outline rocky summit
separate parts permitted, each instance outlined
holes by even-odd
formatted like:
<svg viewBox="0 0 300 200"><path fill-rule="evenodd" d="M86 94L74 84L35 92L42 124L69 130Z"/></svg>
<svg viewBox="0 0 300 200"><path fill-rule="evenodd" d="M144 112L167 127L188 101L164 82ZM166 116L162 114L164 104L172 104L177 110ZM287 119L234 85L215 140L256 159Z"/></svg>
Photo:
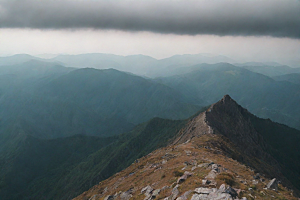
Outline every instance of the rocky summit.
<svg viewBox="0 0 300 200"><path fill-rule="evenodd" d="M298 191L294 188L292 183L283 175L281 164L267 151L270 147L263 137L257 130L251 121L252 114L237 104L230 96L226 95L218 102L209 107L206 111L194 116L179 132L174 133L175 137L168 146L158 149L143 157L137 160L126 169L101 182L74 199L79 200L95 200L102 199L107 200L120 199L124 200L133 199L140 199L149 200L153 199L176 200L198 200L213 199L217 200L236 199L299 199L295 197Z"/></svg>

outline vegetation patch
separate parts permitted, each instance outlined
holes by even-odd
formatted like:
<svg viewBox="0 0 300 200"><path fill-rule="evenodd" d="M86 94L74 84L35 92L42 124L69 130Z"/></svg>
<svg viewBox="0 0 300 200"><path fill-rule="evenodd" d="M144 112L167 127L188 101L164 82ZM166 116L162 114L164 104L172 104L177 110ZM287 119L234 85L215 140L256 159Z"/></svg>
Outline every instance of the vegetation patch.
<svg viewBox="0 0 300 200"><path fill-rule="evenodd" d="M231 174L225 172L221 172L223 173L218 174L216 178L216 179L220 181L224 181L227 185L233 186L235 182L234 180L234 176Z"/></svg>

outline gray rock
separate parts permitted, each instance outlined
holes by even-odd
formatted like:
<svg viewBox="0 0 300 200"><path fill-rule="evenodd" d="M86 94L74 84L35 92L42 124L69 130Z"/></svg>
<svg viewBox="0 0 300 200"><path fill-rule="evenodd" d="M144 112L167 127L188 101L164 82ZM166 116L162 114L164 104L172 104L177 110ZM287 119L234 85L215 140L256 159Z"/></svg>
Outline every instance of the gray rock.
<svg viewBox="0 0 300 200"><path fill-rule="evenodd" d="M126 191L127 192L122 192L120 195L120 199L123 200L129 200L132 196L133 189L132 188Z"/></svg>
<svg viewBox="0 0 300 200"><path fill-rule="evenodd" d="M191 173L186 171L185 173L184 171L184 175L179 178L178 177L177 184L179 184L183 182L189 177L193 174Z"/></svg>
<svg viewBox="0 0 300 200"><path fill-rule="evenodd" d="M234 189L229 186L228 186L226 190L225 189L225 193L226 193L230 194L233 198L237 197L238 194L237 193Z"/></svg>
<svg viewBox="0 0 300 200"><path fill-rule="evenodd" d="M192 200L208 200L208 194L194 194L191 199Z"/></svg>
<svg viewBox="0 0 300 200"><path fill-rule="evenodd" d="M179 179L178 177L177 184L180 184L185 181L188 177L187 175L185 175L181 176Z"/></svg>
<svg viewBox="0 0 300 200"><path fill-rule="evenodd" d="M208 179L215 179L217 175L217 172L215 170L211 170L205 178Z"/></svg>
<svg viewBox="0 0 300 200"><path fill-rule="evenodd" d="M226 189L226 185L224 184L223 184L219 187L218 192L221 193L225 193Z"/></svg>
<svg viewBox="0 0 300 200"><path fill-rule="evenodd" d="M178 186L177 184L173 189L170 198L169 196L169 200L175 200L179 193Z"/></svg>
<svg viewBox="0 0 300 200"><path fill-rule="evenodd" d="M206 179L203 179L202 181L202 185L207 185L211 183L211 181Z"/></svg>
<svg viewBox="0 0 300 200"><path fill-rule="evenodd" d="M109 195L105 197L104 200L113 200L115 197L113 195Z"/></svg>
<svg viewBox="0 0 300 200"><path fill-rule="evenodd" d="M95 194L97 195L93 195L90 199L89 197L89 200L96 200L101 197L99 196L101 195Z"/></svg>
<svg viewBox="0 0 300 200"><path fill-rule="evenodd" d="M267 185L267 189L272 189L277 191L278 189L278 183L276 179L277 178L272 179Z"/></svg>
<svg viewBox="0 0 300 200"><path fill-rule="evenodd" d="M199 187L201 188L197 188L193 191L199 194L208 194L214 192L212 188L207 188Z"/></svg>
<svg viewBox="0 0 300 200"><path fill-rule="evenodd" d="M225 193L221 193L213 192L214 193L206 194L194 194L191 199L192 200L213 200L211 199L216 200L232 200L232 198L230 194Z"/></svg>
<svg viewBox="0 0 300 200"><path fill-rule="evenodd" d="M208 195L208 199L211 200L211 199L218 200L231 200L233 199L231 195L227 193L222 193L214 192L216 193L211 193Z"/></svg>
<svg viewBox="0 0 300 200"><path fill-rule="evenodd" d="M219 172L219 168L217 164L212 164L212 170L214 170L217 174Z"/></svg>
<svg viewBox="0 0 300 200"><path fill-rule="evenodd" d="M192 193L191 189L190 191L185 192L182 196L178 197L177 200L188 200L188 196Z"/></svg>
<svg viewBox="0 0 300 200"><path fill-rule="evenodd" d="M198 167L202 167L207 168L209 165L209 163L201 163L203 164L199 164Z"/></svg>
<svg viewBox="0 0 300 200"><path fill-rule="evenodd" d="M152 194L153 199L154 198L159 195L159 194L161 190L159 189L157 189L153 191Z"/></svg>
<svg viewBox="0 0 300 200"><path fill-rule="evenodd" d="M149 186L144 187L141 191L141 193L150 194L153 190L153 188L152 187L148 185Z"/></svg>

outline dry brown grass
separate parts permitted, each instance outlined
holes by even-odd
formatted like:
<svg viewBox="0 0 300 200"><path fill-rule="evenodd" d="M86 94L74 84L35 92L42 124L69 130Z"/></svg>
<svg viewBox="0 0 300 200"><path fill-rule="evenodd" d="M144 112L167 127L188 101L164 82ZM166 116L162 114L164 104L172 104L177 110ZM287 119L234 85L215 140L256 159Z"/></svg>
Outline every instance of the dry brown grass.
<svg viewBox="0 0 300 200"><path fill-rule="evenodd" d="M213 162L219 164L223 168L227 168L228 170L219 174L216 178L218 187L223 183L242 190L240 197L245 196L250 199L248 195L251 193L247 190L252 184L253 176L255 173L248 167L230 158L215 152L220 150L213 146L212 145L212 150L203 148L204 146L208 146L214 143L218 143L224 145L230 145L223 141L221 137L216 136L204 135L203 137L195 138L190 143L175 146L175 145L160 149L155 151L149 155L139 159L139 162L133 164L126 169L116 174L107 180L103 181L75 199L87 199L96 194L99 194L99 199L103 199L105 196L113 194L120 191L126 191L132 187L135 189L133 193L133 199L137 200L141 200L145 198L144 194L140 193L141 189L148 185L156 189L166 186L170 186L172 187L161 192L156 199L163 199L171 194L172 189L176 184L177 179L186 171L192 172L191 170L194 165L188 165L185 170L181 168L185 167L184 162L188 162L192 163L196 160L197 164ZM203 187L201 180L208 174L211 169L199 167L193 171L193 175L181 184L179 188L180 195L184 194L186 191L193 190L198 187ZM256 185L252 195L258 197L255 199L270 199L271 195L278 199L297 199L290 195L290 191L280 185L280 192L262 190L264 189L265 183L260 183ZM162 158L166 153L174 155L174 158L167 159L166 163L162 165ZM184 150L188 150L192 152L190 156L187 155ZM247 184L241 183L240 180L246 180ZM107 186L108 189L106 193L102 193ZM136 172L132 175L128 176L131 172ZM265 195L260 192L263 191ZM213 139L215 142L211 142Z"/></svg>

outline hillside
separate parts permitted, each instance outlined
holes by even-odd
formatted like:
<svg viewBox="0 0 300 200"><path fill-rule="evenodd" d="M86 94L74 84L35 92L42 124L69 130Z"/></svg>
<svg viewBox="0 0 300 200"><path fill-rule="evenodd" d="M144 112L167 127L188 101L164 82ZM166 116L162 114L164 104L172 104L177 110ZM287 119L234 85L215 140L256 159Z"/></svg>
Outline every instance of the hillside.
<svg viewBox="0 0 300 200"><path fill-rule="evenodd" d="M299 131L270 121L257 118L239 105L227 95L204 112L194 116L176 135L174 132L174 139L166 147L158 149L147 155L137 160L126 169L103 181L74 199L94 200L101 199L165 199L217 199L255 199L296 199L292 193L294 188L294 195L299 192L294 186L299 188L299 177L298 170L290 168L288 164L293 164L299 167L299 158L294 160L281 160L279 155L271 151L277 145L282 145L286 142L266 136L273 131L275 138L279 132L274 131L277 127L281 127L286 137L299 142ZM295 150L298 155L299 149L284 150L278 147L277 151L286 155ZM262 123L268 123L268 128L261 130ZM293 177L286 172L294 171Z"/></svg>
<svg viewBox="0 0 300 200"><path fill-rule="evenodd" d="M285 65L281 65L276 63L267 64L261 63L245 63L243 64L236 64L236 66L238 66L248 70L254 72L266 75L267 76L273 77L274 76L279 76L288 74L293 73L300 73L300 68L293 68Z"/></svg>
<svg viewBox="0 0 300 200"><path fill-rule="evenodd" d="M298 114L300 112L300 108L298 102L300 102L300 85L288 82L276 81L269 77L264 75L252 72L248 70L225 63L221 63L212 65L204 64L190 67L191 72L168 77L155 79L160 83L164 84L172 88L187 99L186 103L196 104L200 102L203 105L209 105L217 101L224 95L228 94L238 101L243 106L256 115L263 118L269 118L280 123L286 124L295 128L300 129L300 118Z"/></svg>
<svg viewBox="0 0 300 200"><path fill-rule="evenodd" d="M297 84L300 84L300 72L298 73L287 74L278 76L271 77L275 80L280 81L286 81Z"/></svg>
<svg viewBox="0 0 300 200"><path fill-rule="evenodd" d="M106 70L86 69L79 69L67 68L56 64L39 61L31 61L18 65L0 67L0 84L0 107L0 119L6 122L0 128L0 134L17 128L38 138L51 138L64 137L81 134L104 136L114 135L130 131L135 125L149 120L154 117L158 117L174 119L184 119L195 113L201 107L185 103L177 93L172 89L166 86L147 79L123 72L111 69Z"/></svg>
<svg viewBox="0 0 300 200"><path fill-rule="evenodd" d="M69 199L81 193L94 185L98 182L108 177L130 165L133 161L166 144L172 139L174 133L178 132L184 125L186 121L167 120L158 118L154 118L148 122L138 126L130 132L117 136L105 138L81 135L50 140L42 140L24 134L16 136L19 140L8 140L13 142L6 143L8 148L3 148L0 152L0 165L1 169L0 176L0 198L9 200L20 199L28 200L37 199L54 200ZM16 137L15 135L9 135L12 137Z"/></svg>
<svg viewBox="0 0 300 200"><path fill-rule="evenodd" d="M73 102L78 105L88 105L99 115L108 118L116 116L124 119L131 123L136 124L146 121L154 117L159 117L173 119L183 119L195 113L200 107L184 103L180 96L172 89L166 86L144 78L134 75L112 69L100 70L87 68L73 71L52 81L39 90L38 93L51 99Z"/></svg>

